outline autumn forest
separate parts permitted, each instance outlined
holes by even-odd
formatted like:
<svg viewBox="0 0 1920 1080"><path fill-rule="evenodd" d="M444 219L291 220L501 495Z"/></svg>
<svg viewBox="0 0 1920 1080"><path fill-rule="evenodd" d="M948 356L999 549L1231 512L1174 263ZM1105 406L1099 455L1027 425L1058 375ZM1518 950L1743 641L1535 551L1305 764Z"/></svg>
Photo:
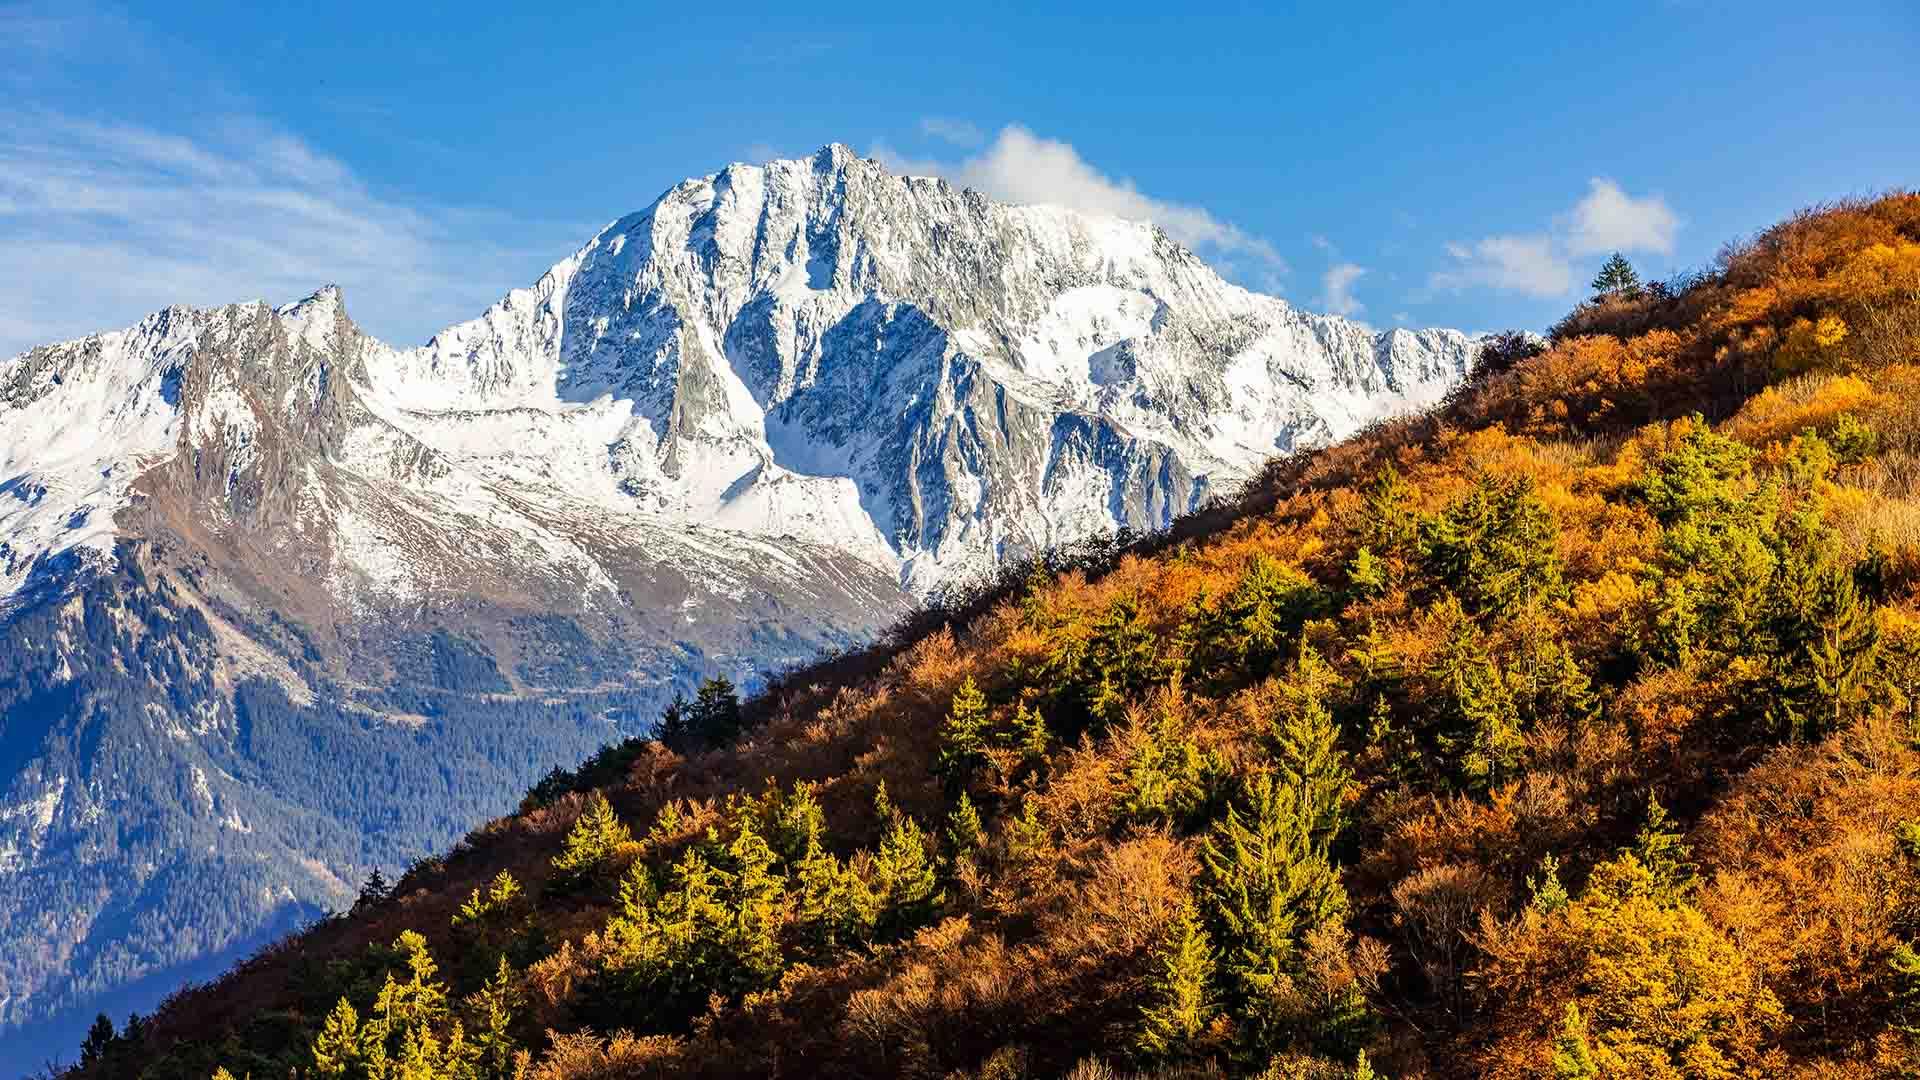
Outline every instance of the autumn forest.
<svg viewBox="0 0 1920 1080"><path fill-rule="evenodd" d="M908 619L880 645L791 673L747 701L718 680L667 712L656 739L628 741L541 783L519 809L213 983L178 993L151 1016L96 1025L75 1077L583 1079L638 1076L1486 1078L1857 1078L1920 1076L1920 195L1896 193L1807 211L1725 251L1701 273L1643 285L1623 266L1548 334L1493 338L1472 379L1438 410L1276 462L1248 489L1160 534L1063 552Z"/></svg>

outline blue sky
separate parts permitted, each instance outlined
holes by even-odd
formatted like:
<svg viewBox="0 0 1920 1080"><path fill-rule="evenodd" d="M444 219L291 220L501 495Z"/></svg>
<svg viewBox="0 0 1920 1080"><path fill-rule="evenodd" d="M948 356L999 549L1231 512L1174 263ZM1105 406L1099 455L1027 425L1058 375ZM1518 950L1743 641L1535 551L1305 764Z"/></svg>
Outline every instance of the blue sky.
<svg viewBox="0 0 1920 1080"><path fill-rule="evenodd" d="M1920 6L1912 3L1615 3L1611 5L1319 5L1298 11L1110 3L1075 13L1035 14L1023 6L891 4L766 8L713 4L420 5L388 3L95 5L71 0L0 7L0 352L124 323L170 302L286 301L336 281L364 327L397 343L415 342L534 278L610 219L644 206L675 181L737 161L806 154L829 140L1017 200L1061 202L1158 220L1239 282L1379 325L1544 326L1567 309L1607 250L1622 246L1649 277L1708 263L1722 244L1810 203L1920 181Z"/></svg>

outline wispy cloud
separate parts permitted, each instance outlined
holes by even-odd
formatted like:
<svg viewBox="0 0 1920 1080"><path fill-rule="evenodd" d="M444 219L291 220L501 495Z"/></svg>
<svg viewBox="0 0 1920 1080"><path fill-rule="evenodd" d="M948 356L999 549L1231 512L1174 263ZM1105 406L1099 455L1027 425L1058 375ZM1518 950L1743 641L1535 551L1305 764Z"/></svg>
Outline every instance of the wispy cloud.
<svg viewBox="0 0 1920 1080"><path fill-rule="evenodd" d="M1352 290L1355 283L1367 273L1367 269L1352 263L1339 263L1329 268L1322 276L1322 303L1327 310L1335 314L1352 317L1362 312L1366 306L1353 296Z"/></svg>
<svg viewBox="0 0 1920 1080"><path fill-rule="evenodd" d="M1153 222L1187 247L1221 256L1250 258L1270 269L1284 269L1285 262L1268 242L1216 217L1201 207L1151 197L1139 190L1131 180L1110 177L1085 160L1073 146L1063 141L1042 137L1019 125L1009 125L977 153L956 161L908 158L879 143L869 152L898 172L945 177L955 183L1012 203L1057 205L1132 220Z"/></svg>
<svg viewBox="0 0 1920 1080"><path fill-rule="evenodd" d="M1544 234L1490 236L1469 247L1461 244L1448 244L1446 250L1455 263L1448 268L1434 273L1430 281L1435 288L1455 291L1477 286L1543 298L1562 296L1571 289L1574 279L1573 267L1557 249L1552 238Z"/></svg>
<svg viewBox="0 0 1920 1080"><path fill-rule="evenodd" d="M290 134L254 119L235 116L192 132L97 122L45 111L15 113L0 140L0 356L33 344L124 324L170 303L211 305L259 298L277 302L295 299L326 283L341 284L354 316L373 332L409 341L479 311L587 235L579 226L528 222L494 211L403 204L372 191L346 164Z"/></svg>
<svg viewBox="0 0 1920 1080"><path fill-rule="evenodd" d="M1593 178L1588 192L1569 211L1555 217L1549 228L1536 232L1491 235L1471 244L1447 243L1448 265L1430 274L1429 287L1446 291L1485 288L1541 298L1563 297L1573 290L1580 276L1575 262L1613 251L1671 254L1680 219L1658 194L1634 198L1613 180Z"/></svg>
<svg viewBox="0 0 1920 1080"><path fill-rule="evenodd" d="M977 148L986 141L986 135L978 126L969 121L938 117L924 117L919 124L923 134L962 148Z"/></svg>

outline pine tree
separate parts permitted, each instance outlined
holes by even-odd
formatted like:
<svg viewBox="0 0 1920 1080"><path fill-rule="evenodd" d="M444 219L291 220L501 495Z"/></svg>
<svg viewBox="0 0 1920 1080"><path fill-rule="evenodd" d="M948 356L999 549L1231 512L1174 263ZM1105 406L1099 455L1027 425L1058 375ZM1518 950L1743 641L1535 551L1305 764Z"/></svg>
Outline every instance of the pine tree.
<svg viewBox="0 0 1920 1080"><path fill-rule="evenodd" d="M486 886L474 889L467 900L453 918L452 923L455 928L491 919L517 905L524 893L510 871L502 869Z"/></svg>
<svg viewBox="0 0 1920 1080"><path fill-rule="evenodd" d="M1653 795L1649 793L1646 820L1636 837L1633 854L1650 875L1655 896L1669 902L1678 902L1692 890L1696 873L1694 865L1690 860L1690 847L1684 843L1680 833L1669 828L1670 820L1668 813Z"/></svg>
<svg viewBox="0 0 1920 1080"><path fill-rule="evenodd" d="M1022 801L1020 812L1008 822L1006 834L1007 853L1010 859L1017 864L1029 866L1043 862L1052 849L1052 833L1050 827L1038 815L1038 799L1030 792Z"/></svg>
<svg viewBox="0 0 1920 1080"><path fill-rule="evenodd" d="M1446 645L1431 674L1441 694L1443 713L1436 742L1464 785L1473 790L1485 790L1500 784L1517 766L1524 744L1517 707L1505 677L1483 647L1477 627L1450 598L1440 606L1439 617L1447 626Z"/></svg>
<svg viewBox="0 0 1920 1080"><path fill-rule="evenodd" d="M1303 643L1280 687L1282 706L1274 721L1275 760L1282 783L1297 792L1307 815L1309 831L1317 845L1328 846L1346 825L1345 801L1352 774L1338 745L1340 731L1327 702L1339 680L1337 675L1312 647Z"/></svg>
<svg viewBox="0 0 1920 1080"><path fill-rule="evenodd" d="M1234 589L1223 599L1210 630L1217 647L1239 670L1262 675L1270 669L1288 641L1320 606L1321 598L1312 580L1296 569L1287 568L1264 555L1256 555Z"/></svg>
<svg viewBox="0 0 1920 1080"><path fill-rule="evenodd" d="M1531 907L1542 914L1552 914L1567 908L1570 898L1559 876L1559 862L1550 852L1542 858L1538 874L1529 876L1527 882L1531 897Z"/></svg>
<svg viewBox="0 0 1920 1080"><path fill-rule="evenodd" d="M1078 685L1081 698L1089 718L1098 723L1109 723L1121 718L1128 703L1147 689L1160 674L1158 637L1146 621L1137 597L1123 596L1116 599L1105 612L1094 619L1080 664L1075 664L1073 683Z"/></svg>
<svg viewBox="0 0 1920 1080"><path fill-rule="evenodd" d="M962 785L975 767L983 761L990 720L986 699L970 674L953 696L949 710L940 732L940 744L935 769L952 786Z"/></svg>
<svg viewBox="0 0 1920 1080"><path fill-rule="evenodd" d="M360 1075L360 1064L363 1058L359 1015L349 1001L343 996L326 1018L312 1045L313 1073L316 1077L341 1078Z"/></svg>
<svg viewBox="0 0 1920 1080"><path fill-rule="evenodd" d="M962 790L949 817L946 831L949 851L956 862L978 851L983 844L985 836L982 822L976 807L966 792Z"/></svg>
<svg viewBox="0 0 1920 1080"><path fill-rule="evenodd" d="M1390 463L1378 472L1366 495L1366 516L1363 534L1367 545L1385 558L1400 554L1410 549L1418 535L1417 492Z"/></svg>
<svg viewBox="0 0 1920 1080"><path fill-rule="evenodd" d="M1347 567L1348 587L1352 595L1361 598L1373 598L1385 593L1390 582L1388 565L1367 546L1361 546L1356 550Z"/></svg>
<svg viewBox="0 0 1920 1080"><path fill-rule="evenodd" d="M1599 710L1591 679L1581 668L1557 633L1555 623L1542 604L1533 603L1515 620L1521 639L1518 654L1505 671L1516 705L1529 728L1551 721L1573 729L1593 718Z"/></svg>
<svg viewBox="0 0 1920 1080"><path fill-rule="evenodd" d="M1155 966L1149 982L1149 995L1136 1036L1136 1048L1152 1058L1177 1057L1206 1027L1216 1008L1208 991L1216 958L1193 903L1188 899L1165 930L1156 951Z"/></svg>
<svg viewBox="0 0 1920 1080"><path fill-rule="evenodd" d="M878 806L891 821L874 858L874 891L881 905L880 929L889 934L896 934L923 924L944 897L939 893L937 876L928 855L925 833L911 817L877 800Z"/></svg>
<svg viewBox="0 0 1920 1080"><path fill-rule="evenodd" d="M720 747L732 743L741 733L744 720L735 686L724 676L715 676L704 681L686 712L689 737L694 744L702 748Z"/></svg>
<svg viewBox="0 0 1920 1080"><path fill-rule="evenodd" d="M618 818L602 792L595 791L589 795L581 814L566 839L564 850L551 861L564 882L576 883L586 880L604 869L620 847L632 841L631 831Z"/></svg>
<svg viewBox="0 0 1920 1080"><path fill-rule="evenodd" d="M776 858L770 846L754 831L750 818L743 814L736 824L736 834L727 851L732 867L730 903L732 921L731 948L739 989L757 988L770 982L784 966L777 935L783 919L784 880L771 870Z"/></svg>
<svg viewBox="0 0 1920 1080"><path fill-rule="evenodd" d="M391 889L380 869L375 867L361 887L353 907L354 911L358 912L385 902L391 894Z"/></svg>
<svg viewBox="0 0 1920 1080"><path fill-rule="evenodd" d="M812 838L823 833L826 826L825 815L816 795L818 785L811 781L796 781L791 793L780 801L770 826L768 840L784 863L790 864L801 856Z"/></svg>
<svg viewBox="0 0 1920 1080"><path fill-rule="evenodd" d="M1551 1061L1554 1080L1597 1080L1600 1074L1590 1051L1586 1024L1576 1004L1569 1002L1562 1021L1561 1028L1554 1038Z"/></svg>
<svg viewBox="0 0 1920 1080"><path fill-rule="evenodd" d="M795 869L798 891L796 921L802 940L808 944L816 956L824 958L871 936L877 912L864 880L850 867L843 867L838 859L823 848L817 836L810 840L809 847Z"/></svg>
<svg viewBox="0 0 1920 1080"><path fill-rule="evenodd" d="M425 938L414 930L402 931L394 946L406 963L409 978L404 983L396 981L390 973L376 1006L376 1012L389 1026L389 1031L430 1024L444 1017L447 1011L447 989L438 978L438 967L428 950Z"/></svg>
<svg viewBox="0 0 1920 1080"><path fill-rule="evenodd" d="M1504 481L1483 473L1472 486L1435 517L1420 523L1420 554L1428 575L1452 590L1471 612L1482 613L1509 609L1560 591L1562 572L1557 553L1558 527L1527 476L1520 476Z"/></svg>
<svg viewBox="0 0 1920 1080"><path fill-rule="evenodd" d="M493 1080L508 1080L513 1076L515 1061L519 1048L510 1031L524 998L513 979L513 971L504 956L499 959L495 974L476 992L466 1000L465 1005L474 1022L475 1035L473 1041L476 1060L485 1075Z"/></svg>
<svg viewBox="0 0 1920 1080"><path fill-rule="evenodd" d="M89 1029L82 1044L80 1054L80 1064L83 1068L95 1066L103 1060L116 1039L116 1033L113 1021L104 1013L100 1013Z"/></svg>
<svg viewBox="0 0 1920 1080"><path fill-rule="evenodd" d="M1154 955L1154 971L1148 982L1148 1000L1140 1012L1140 1028L1135 1037L1135 1047L1149 1057L1176 1057L1205 1030L1213 1016L1213 1000L1207 987L1213 977L1213 947L1200 923L1200 913L1190 898L1167 926Z"/></svg>
<svg viewBox="0 0 1920 1080"><path fill-rule="evenodd" d="M1361 1050L1357 1055L1354 1069L1352 1073L1352 1080L1381 1080L1378 1073L1374 1070L1365 1051Z"/></svg>
<svg viewBox="0 0 1920 1080"><path fill-rule="evenodd" d="M731 977L734 915L724 900L729 876L709 862L698 846L688 849L670 871L671 886L658 899L652 918L658 929L660 959L656 970L643 969L637 973L648 977L648 1004L664 1016L677 1017L703 1006L709 995Z"/></svg>
<svg viewBox="0 0 1920 1080"><path fill-rule="evenodd" d="M1778 688L1774 698L1784 725L1795 738L1811 738L1839 728L1865 699L1879 642L1879 631L1872 604L1861 596L1851 571L1824 559L1792 558L1782 561L1775 633L1780 644Z"/></svg>
<svg viewBox="0 0 1920 1080"><path fill-rule="evenodd" d="M1215 919L1220 928L1221 968L1240 999L1236 1011L1247 1017L1247 1035L1254 1046L1272 1050L1282 1043L1291 1018L1274 1012L1279 992L1300 970L1299 945L1306 934L1318 928L1343 925L1347 909L1347 895L1322 845L1315 844L1299 793L1276 783L1264 774L1251 781L1245 799L1246 815L1233 806L1202 844L1201 857Z"/></svg>
<svg viewBox="0 0 1920 1080"><path fill-rule="evenodd" d="M1020 753L1023 761L1030 764L1043 760L1050 743L1050 734L1044 718L1039 711L1026 702L1021 702L1016 709L1006 736L1007 742Z"/></svg>
<svg viewBox="0 0 1920 1080"><path fill-rule="evenodd" d="M689 704L682 693L676 693L674 698L664 710L655 727L655 737L665 746L678 752L686 752L693 748L693 734L689 719Z"/></svg>
<svg viewBox="0 0 1920 1080"><path fill-rule="evenodd" d="M1603 265L1591 284L1593 291L1600 296L1636 296L1640 292L1641 284L1638 274L1621 253L1615 251Z"/></svg>

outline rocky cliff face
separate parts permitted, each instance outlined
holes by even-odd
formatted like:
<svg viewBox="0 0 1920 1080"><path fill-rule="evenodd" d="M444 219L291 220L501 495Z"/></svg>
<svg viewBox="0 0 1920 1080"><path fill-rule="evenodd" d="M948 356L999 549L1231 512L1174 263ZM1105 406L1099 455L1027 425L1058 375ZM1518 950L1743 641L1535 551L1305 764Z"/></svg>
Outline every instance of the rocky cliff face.
<svg viewBox="0 0 1920 1080"><path fill-rule="evenodd" d="M1432 402L1464 377L1476 344L1455 331L1374 332L1232 286L1152 226L997 203L937 180L896 176L836 145L805 159L731 168L675 187L644 211L616 221L537 282L419 348L397 349L361 333L332 288L287 307L171 308L126 328L0 361L0 1024L36 1023L55 1047L72 1043L44 1018L128 986L147 994L287 919L347 902L360 875L442 846L511 801L541 771L645 725L674 689L717 669L741 678L867 636L914 599L1023 555L1104 531L1159 528L1282 450L1339 437L1375 418Z"/></svg>
<svg viewBox="0 0 1920 1080"><path fill-rule="evenodd" d="M845 548L891 570L914 593L1101 529L1159 527L1279 451L1344 435L1377 416L1432 402L1465 375L1476 345L1456 331L1378 333L1232 286L1153 226L1089 217L1057 208L1004 206L936 179L901 177L834 145L808 159L741 166L675 187L647 210L617 221L535 284L420 348L370 360L371 378L396 425L491 472L526 475L532 463L469 438L474 414L486 414L512 442L536 437L545 463L566 459L574 483L654 512L761 533L790 533Z"/></svg>

